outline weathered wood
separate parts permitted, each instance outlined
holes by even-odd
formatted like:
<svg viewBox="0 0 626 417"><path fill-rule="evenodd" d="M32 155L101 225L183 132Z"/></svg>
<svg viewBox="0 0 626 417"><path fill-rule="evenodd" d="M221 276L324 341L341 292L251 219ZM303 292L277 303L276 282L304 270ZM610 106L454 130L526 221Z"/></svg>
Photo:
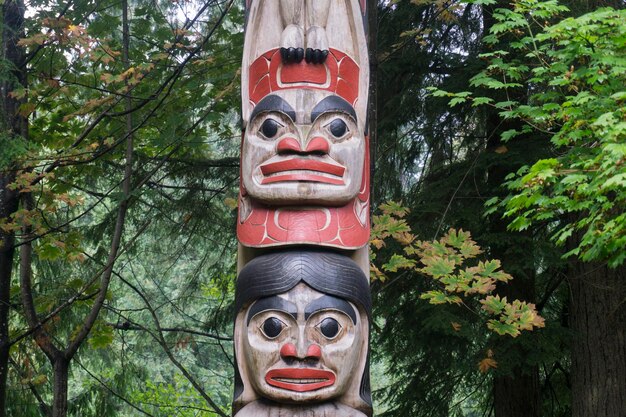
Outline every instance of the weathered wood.
<svg viewBox="0 0 626 417"><path fill-rule="evenodd" d="M369 261L367 245L370 231L369 142L367 135L369 64L365 24L365 0L248 0L246 4L247 20L242 72L242 116L244 131L241 152L241 179L237 233L239 241L235 329L234 336L236 371L233 411L236 416L289 416L362 417L372 415L369 381L368 350L371 304L369 286ZM341 254L327 251L341 249Z"/></svg>
<svg viewBox="0 0 626 417"><path fill-rule="evenodd" d="M236 417L366 417L366 414L354 409L335 402L330 402L319 405L315 407L298 405L284 404L275 403L263 401L256 401L249 404L238 413Z"/></svg>
<svg viewBox="0 0 626 417"><path fill-rule="evenodd" d="M369 63L362 2L354 0L294 0L266 1L258 0L249 3L242 73L242 114L245 131L242 144L241 183L238 230L238 237L243 246L260 248L296 244L313 244L353 250L365 246L369 238L369 148L366 131L369 78Z"/></svg>
<svg viewBox="0 0 626 417"><path fill-rule="evenodd" d="M236 318L234 339L238 378L233 409L238 417L259 413L273 416L291 412L307 415L343 416L371 414L367 360L371 304L368 280L358 266L347 257L332 253L299 250L282 252L261 256L252 261L241 271L237 285L235 302L238 313ZM290 408L283 405L308 405L304 408Z"/></svg>

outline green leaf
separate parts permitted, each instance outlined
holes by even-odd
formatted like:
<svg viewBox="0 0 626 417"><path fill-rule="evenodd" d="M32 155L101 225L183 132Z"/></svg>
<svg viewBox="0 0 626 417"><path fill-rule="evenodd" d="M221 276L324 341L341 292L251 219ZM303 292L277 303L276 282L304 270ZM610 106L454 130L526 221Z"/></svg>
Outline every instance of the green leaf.
<svg viewBox="0 0 626 417"><path fill-rule="evenodd" d="M626 100L626 91L621 91L611 95L610 98L617 101L622 101Z"/></svg>
<svg viewBox="0 0 626 417"><path fill-rule="evenodd" d="M501 139L505 142L506 142L521 134L522 132L518 130L514 129L510 129L501 133Z"/></svg>
<svg viewBox="0 0 626 417"><path fill-rule="evenodd" d="M441 291L429 291L419 296L422 299L429 300L429 303L437 305L440 304L461 304L462 302L461 298L457 296L453 295L453 296L448 295Z"/></svg>
<svg viewBox="0 0 626 417"><path fill-rule="evenodd" d="M104 324L98 324L94 326L90 334L89 341L90 346L95 349L101 349L106 348L113 342L114 338L114 333L112 327Z"/></svg>
<svg viewBox="0 0 626 417"><path fill-rule="evenodd" d="M477 97L473 99L472 106L475 107L482 105L492 103L494 100L492 98L486 97Z"/></svg>
<svg viewBox="0 0 626 417"><path fill-rule="evenodd" d="M393 201L388 201L380 205L379 207L384 214L389 214L401 218L405 217L409 212L408 208L405 207L400 203Z"/></svg>
<svg viewBox="0 0 626 417"><path fill-rule="evenodd" d="M501 200L499 197L493 197L489 199L483 204L488 207L493 206L498 204Z"/></svg>
<svg viewBox="0 0 626 417"><path fill-rule="evenodd" d="M450 106L453 107L459 104L465 103L467 100L467 98L461 97L455 97L451 99L449 103Z"/></svg>
<svg viewBox="0 0 626 417"><path fill-rule="evenodd" d="M486 311L493 315L497 315L503 312L507 304L506 297L502 298L497 295L495 296L489 296L482 300L481 303Z"/></svg>
<svg viewBox="0 0 626 417"><path fill-rule="evenodd" d="M500 335L509 335L513 337L518 337L521 333L515 325L510 323L504 323L497 320L491 319L493 320L489 320L487 325L489 329L494 331Z"/></svg>
<svg viewBox="0 0 626 417"><path fill-rule="evenodd" d="M623 192L625 188L626 190L626 173L621 173L616 175L615 175L606 180L601 186L602 189L619 188L621 188Z"/></svg>
<svg viewBox="0 0 626 417"><path fill-rule="evenodd" d="M420 271L434 278L440 278L447 275L453 273L456 265L453 261L439 257L430 257L421 260L427 266L421 269Z"/></svg>
<svg viewBox="0 0 626 417"><path fill-rule="evenodd" d="M396 272L400 269L410 269L415 267L416 263L414 260L411 260L401 255L394 254L387 263L383 264L383 270L387 272Z"/></svg>
<svg viewBox="0 0 626 417"><path fill-rule="evenodd" d="M472 4L479 5L490 5L495 4L498 2L495 0L465 0L460 3Z"/></svg>

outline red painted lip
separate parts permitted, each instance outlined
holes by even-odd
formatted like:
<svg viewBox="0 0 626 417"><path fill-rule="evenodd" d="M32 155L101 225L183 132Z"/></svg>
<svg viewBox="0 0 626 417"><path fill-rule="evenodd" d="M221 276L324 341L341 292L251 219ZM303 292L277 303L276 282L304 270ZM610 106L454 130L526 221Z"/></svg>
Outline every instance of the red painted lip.
<svg viewBox="0 0 626 417"><path fill-rule="evenodd" d="M315 369L301 368L282 368L280 369L274 369L267 372L265 379L268 384L280 388L297 392L305 392L317 390L334 384L336 379L335 374L329 371Z"/></svg>
<svg viewBox="0 0 626 417"><path fill-rule="evenodd" d="M261 181L261 184L267 184L279 182L292 181L300 181L315 182L326 183L336 185L345 185L344 181L340 179L330 178L319 175L307 174L303 173L301 174L292 174L282 175L265 178Z"/></svg>
<svg viewBox="0 0 626 417"><path fill-rule="evenodd" d="M280 161L271 163L261 166L261 171L264 176L290 171L305 171L318 172L328 174L338 178L327 177L304 172L300 173L294 173L264 178L260 183L265 184L287 181L302 181L319 182L337 185L343 185L345 184L342 178L345 172L345 168L341 166L310 159L293 158L288 160Z"/></svg>

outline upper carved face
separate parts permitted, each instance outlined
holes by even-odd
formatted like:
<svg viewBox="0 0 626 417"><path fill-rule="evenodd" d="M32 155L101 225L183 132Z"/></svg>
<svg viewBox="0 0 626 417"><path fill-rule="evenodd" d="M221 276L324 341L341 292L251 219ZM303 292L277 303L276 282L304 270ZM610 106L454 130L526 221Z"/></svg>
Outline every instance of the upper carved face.
<svg viewBox="0 0 626 417"><path fill-rule="evenodd" d="M367 319L353 304L345 300L320 293L301 283L287 293L260 299L250 306L245 317L247 325L243 333L243 352L253 389L261 396L275 401L292 403L326 401L343 395L350 387L354 380L358 381L360 376L358 369L366 352Z"/></svg>
<svg viewBox="0 0 626 417"><path fill-rule="evenodd" d="M252 197L268 204L324 204L332 206L345 204L357 195L361 186L365 151L364 133L359 129L355 111L350 104L338 96L327 92L308 89L282 91L268 96L254 108L244 138L242 150L242 178L245 191Z"/></svg>

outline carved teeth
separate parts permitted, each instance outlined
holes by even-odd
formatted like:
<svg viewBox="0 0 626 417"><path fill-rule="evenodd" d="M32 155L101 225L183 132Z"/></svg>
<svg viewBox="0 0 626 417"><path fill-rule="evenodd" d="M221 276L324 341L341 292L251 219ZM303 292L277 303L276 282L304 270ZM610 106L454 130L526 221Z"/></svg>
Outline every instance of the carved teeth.
<svg viewBox="0 0 626 417"><path fill-rule="evenodd" d="M281 378L272 378L273 380L286 383L295 384L310 384L324 382L328 381L328 379L324 378L311 378L303 379Z"/></svg>
<svg viewBox="0 0 626 417"><path fill-rule="evenodd" d="M323 176L329 178L337 178L337 177L341 178L341 176L334 175L329 173L311 170L301 169L295 170L289 170L273 173L265 176L269 178L277 176L295 174L303 174L316 175Z"/></svg>

